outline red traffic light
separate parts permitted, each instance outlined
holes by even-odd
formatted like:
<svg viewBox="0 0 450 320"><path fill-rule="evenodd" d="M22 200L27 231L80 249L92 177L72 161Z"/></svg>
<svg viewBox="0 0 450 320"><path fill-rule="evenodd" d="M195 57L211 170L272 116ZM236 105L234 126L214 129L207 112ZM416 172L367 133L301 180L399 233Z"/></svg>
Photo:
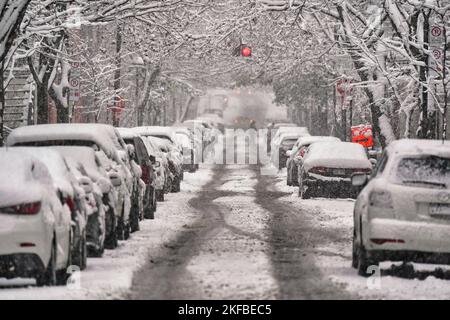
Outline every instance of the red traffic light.
<svg viewBox="0 0 450 320"><path fill-rule="evenodd" d="M242 46L241 52L242 56L246 57L250 57L252 53L252 51L250 47L244 46L243 48Z"/></svg>

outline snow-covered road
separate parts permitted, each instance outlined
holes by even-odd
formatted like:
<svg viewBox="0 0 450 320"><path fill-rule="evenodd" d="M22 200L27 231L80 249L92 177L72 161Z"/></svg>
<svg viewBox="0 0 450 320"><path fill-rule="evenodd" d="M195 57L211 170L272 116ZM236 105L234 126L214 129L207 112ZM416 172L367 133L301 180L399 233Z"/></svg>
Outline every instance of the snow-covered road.
<svg viewBox="0 0 450 320"><path fill-rule="evenodd" d="M87 269L78 275L79 281L66 287L38 288L16 281L1 280L0 299L239 299L428 299L449 299L450 292L450 267L414 264L411 268L391 267L391 263L382 263L381 277L361 278L351 266L351 246L353 199L320 199L302 200L297 197L295 188L285 186L285 172L275 175L261 175L261 167L254 165L203 165L200 171L194 174L187 174L180 194L169 194L164 204L160 202L155 221L143 221L140 231L133 234L129 241L122 242L117 250L107 251L103 259L89 259Z"/></svg>

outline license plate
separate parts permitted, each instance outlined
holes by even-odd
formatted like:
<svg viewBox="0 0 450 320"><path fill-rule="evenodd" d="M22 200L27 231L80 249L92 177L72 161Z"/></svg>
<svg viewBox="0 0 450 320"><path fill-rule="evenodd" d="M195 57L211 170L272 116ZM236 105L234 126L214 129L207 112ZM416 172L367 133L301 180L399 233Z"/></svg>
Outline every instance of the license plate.
<svg viewBox="0 0 450 320"><path fill-rule="evenodd" d="M429 211L431 215L438 215L436 214L443 215L450 215L450 204L430 204Z"/></svg>
<svg viewBox="0 0 450 320"><path fill-rule="evenodd" d="M336 175L345 175L345 169L333 169L333 174Z"/></svg>

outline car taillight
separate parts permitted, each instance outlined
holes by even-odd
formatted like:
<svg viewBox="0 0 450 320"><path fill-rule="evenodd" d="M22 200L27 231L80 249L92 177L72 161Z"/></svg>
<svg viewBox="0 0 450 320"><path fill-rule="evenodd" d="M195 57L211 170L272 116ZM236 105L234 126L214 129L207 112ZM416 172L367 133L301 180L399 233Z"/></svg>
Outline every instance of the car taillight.
<svg viewBox="0 0 450 320"><path fill-rule="evenodd" d="M323 174L327 172L327 169L324 167L314 167L310 169L309 172L319 174Z"/></svg>
<svg viewBox="0 0 450 320"><path fill-rule="evenodd" d="M142 174L141 178L147 186L150 182L150 174L149 167L145 165L141 165Z"/></svg>
<svg viewBox="0 0 450 320"><path fill-rule="evenodd" d="M73 200L70 196L67 196L65 199L65 204L67 204L67 205L71 211L72 213L75 209L75 204Z"/></svg>
<svg viewBox="0 0 450 320"><path fill-rule="evenodd" d="M40 211L41 207L41 202L33 202L35 203L31 203L13 206L2 208L0 208L0 212L3 213L9 214L28 215L34 215L36 214Z"/></svg>
<svg viewBox="0 0 450 320"><path fill-rule="evenodd" d="M299 149L298 156L303 157L304 157L306 150L305 149L301 149L300 151Z"/></svg>

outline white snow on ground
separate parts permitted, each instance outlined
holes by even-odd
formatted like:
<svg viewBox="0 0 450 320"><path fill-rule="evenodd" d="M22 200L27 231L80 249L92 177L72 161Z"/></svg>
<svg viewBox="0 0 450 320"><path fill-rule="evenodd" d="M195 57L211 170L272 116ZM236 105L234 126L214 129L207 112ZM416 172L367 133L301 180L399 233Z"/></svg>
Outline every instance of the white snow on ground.
<svg viewBox="0 0 450 320"><path fill-rule="evenodd" d="M222 179L226 181L218 190L225 191L247 192L254 191L254 188L257 183L257 180L254 172L244 165L231 165L227 167L230 169L233 168L233 171L229 170L229 174L228 174Z"/></svg>
<svg viewBox="0 0 450 320"><path fill-rule="evenodd" d="M273 276L272 266L267 254L270 235L268 233L270 214L254 202L254 190L252 186L256 185L255 173L248 169L236 167L233 171L231 165L225 179L230 180L219 188L224 191L237 192L243 194L217 198L212 202L222 207L223 223L214 232L202 246L198 255L192 258L188 265L187 269L194 278L197 288L201 294L201 298L214 299L275 299L279 291L278 286Z"/></svg>
<svg viewBox="0 0 450 320"><path fill-rule="evenodd" d="M162 248L164 244L172 240L183 226L195 220L197 214L188 206L188 201L197 195L195 194L212 178L212 172L206 165L194 174L186 173L181 186L181 193L166 195L166 201L158 204L155 220L147 220L140 222L141 230L132 234L129 240L120 242L119 248L112 250L106 250L103 258L88 258L88 268L79 273L79 282L66 286L40 288L26 285L34 282L34 280L18 279L8 280L0 278L0 299L109 299L120 298L130 287L134 271L138 270L145 262L148 255L155 254Z"/></svg>
<svg viewBox="0 0 450 320"><path fill-rule="evenodd" d="M279 176L275 185L279 191L291 193L279 199L289 204L303 210L299 210L309 222L319 228L332 232L339 233L344 240L330 243L319 247L311 248L317 265L323 274L328 276L331 280L343 286L351 293L366 299L450 299L450 281L437 278L430 274L425 280L403 278L399 276L383 275L379 277L372 276L368 279L357 275L357 271L351 267L353 216L354 199L325 199L321 198L302 200L297 197L297 187L287 187L285 169ZM438 267L450 273L450 266L419 264L413 263L414 270L420 272L432 272ZM388 270L393 263L384 261L381 265L381 270Z"/></svg>

